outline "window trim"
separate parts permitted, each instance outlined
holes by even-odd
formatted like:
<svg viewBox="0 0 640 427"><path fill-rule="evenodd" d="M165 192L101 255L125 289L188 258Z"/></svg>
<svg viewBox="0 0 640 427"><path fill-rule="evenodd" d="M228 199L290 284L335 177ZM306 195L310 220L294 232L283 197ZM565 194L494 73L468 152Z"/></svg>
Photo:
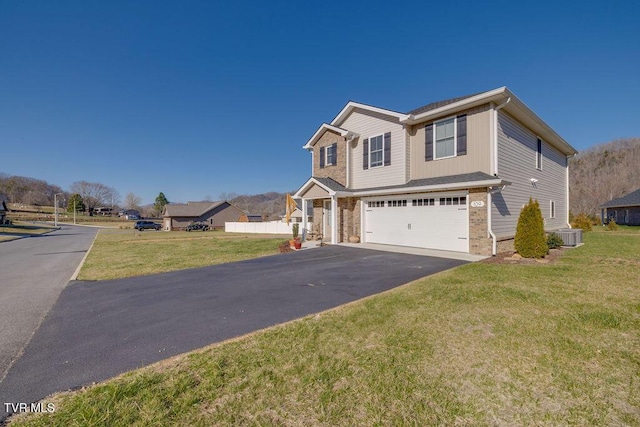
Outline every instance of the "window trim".
<svg viewBox="0 0 640 427"><path fill-rule="evenodd" d="M337 163L335 159L337 150L337 146L334 146L334 144L329 144L331 145L326 146L324 151L325 159L325 167L328 166L335 166ZM330 151L334 152L333 153L333 163L328 160L330 159L329 154ZM336 148L333 151L332 148Z"/></svg>
<svg viewBox="0 0 640 427"><path fill-rule="evenodd" d="M384 167L385 163L384 152L384 133L375 135L368 137L368 158L369 164L368 168L370 169L375 168ZM381 152L380 164L374 165L372 164L372 160L371 156L373 152L372 147L372 139L378 138L380 136L382 145L380 150L375 150L376 152L379 151Z"/></svg>
<svg viewBox="0 0 640 427"><path fill-rule="evenodd" d="M433 122L433 156L433 160L440 160L452 158L457 157L457 134L458 130L457 119L458 116L454 115ZM453 119L453 155L449 156L441 157L436 157L437 149L437 127L439 123L445 122L450 120Z"/></svg>

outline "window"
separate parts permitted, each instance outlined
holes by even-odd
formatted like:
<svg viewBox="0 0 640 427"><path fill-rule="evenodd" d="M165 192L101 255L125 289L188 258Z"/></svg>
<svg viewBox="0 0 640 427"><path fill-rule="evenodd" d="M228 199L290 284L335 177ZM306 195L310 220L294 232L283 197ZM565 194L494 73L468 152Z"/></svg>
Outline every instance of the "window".
<svg viewBox="0 0 640 427"><path fill-rule="evenodd" d="M555 218L556 214L555 209L555 201L551 200L553 201L550 201L550 217L551 219Z"/></svg>
<svg viewBox="0 0 640 427"><path fill-rule="evenodd" d="M369 208L382 207L384 207L384 201L369 201L367 204Z"/></svg>
<svg viewBox="0 0 640 427"><path fill-rule="evenodd" d="M406 207L407 205L407 200L390 200L387 202L387 206L390 207Z"/></svg>
<svg viewBox="0 0 640 427"><path fill-rule="evenodd" d="M461 196L463 197L454 197L440 198L438 203L442 206L447 205L449 206L454 205L462 205L466 206L466 196Z"/></svg>
<svg viewBox="0 0 640 427"><path fill-rule="evenodd" d="M336 158L337 146L338 145L334 144L333 145L326 147L326 165L336 165Z"/></svg>
<svg viewBox="0 0 640 427"><path fill-rule="evenodd" d="M629 209L625 210L624 215L624 223L627 224L629 223L629 210L627 210Z"/></svg>
<svg viewBox="0 0 640 427"><path fill-rule="evenodd" d="M539 170L543 169L542 168L542 143L541 139L537 138L537 144L536 163L536 168Z"/></svg>
<svg viewBox="0 0 640 427"><path fill-rule="evenodd" d="M431 198L427 199L414 199L413 202L413 206L434 206L435 204L435 200L434 198Z"/></svg>
<svg viewBox="0 0 640 427"><path fill-rule="evenodd" d="M455 117L447 120L435 123L435 159L450 157L455 156Z"/></svg>
<svg viewBox="0 0 640 427"><path fill-rule="evenodd" d="M383 135L379 135L369 139L369 148L370 146L369 155L370 158L369 163L370 167L383 166L384 147L383 142Z"/></svg>

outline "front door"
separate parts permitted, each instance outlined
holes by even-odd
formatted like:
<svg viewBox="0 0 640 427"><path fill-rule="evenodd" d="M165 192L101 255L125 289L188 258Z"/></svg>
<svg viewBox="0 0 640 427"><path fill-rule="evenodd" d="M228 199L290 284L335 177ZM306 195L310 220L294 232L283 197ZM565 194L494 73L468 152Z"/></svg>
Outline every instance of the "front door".
<svg viewBox="0 0 640 427"><path fill-rule="evenodd" d="M331 241L332 225L331 220L332 216L331 211L331 200L325 200L323 203L323 241Z"/></svg>

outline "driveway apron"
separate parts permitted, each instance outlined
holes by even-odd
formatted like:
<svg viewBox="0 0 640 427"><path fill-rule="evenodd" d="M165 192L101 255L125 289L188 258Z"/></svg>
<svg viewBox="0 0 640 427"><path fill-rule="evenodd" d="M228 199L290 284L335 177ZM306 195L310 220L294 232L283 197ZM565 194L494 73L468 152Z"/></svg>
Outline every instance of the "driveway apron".
<svg viewBox="0 0 640 427"><path fill-rule="evenodd" d="M135 278L95 282L72 282L66 287L20 359L15 363L0 386L0 402L35 402L52 393L88 385L178 354L347 303L465 263L459 260L392 253L336 246L328 246L319 248L214 266Z"/></svg>

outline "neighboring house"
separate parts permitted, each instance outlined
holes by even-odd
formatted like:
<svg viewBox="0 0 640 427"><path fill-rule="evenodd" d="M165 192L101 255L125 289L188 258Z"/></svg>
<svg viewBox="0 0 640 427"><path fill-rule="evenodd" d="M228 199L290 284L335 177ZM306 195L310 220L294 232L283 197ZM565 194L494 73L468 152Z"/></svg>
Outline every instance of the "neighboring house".
<svg viewBox="0 0 640 427"><path fill-rule="evenodd" d="M244 214L239 218L238 222L263 222L263 219L261 215L257 214Z"/></svg>
<svg viewBox="0 0 640 427"><path fill-rule="evenodd" d="M178 204L172 203L165 205L163 213L164 230L185 230L187 226L193 222L205 222L213 229L224 229L226 222L232 222L239 221L242 216L246 216L245 212L225 201L219 201L215 202L188 202L185 204Z"/></svg>
<svg viewBox="0 0 640 427"><path fill-rule="evenodd" d="M6 201L9 200L2 194L0 194L0 224L4 224L6 221L6 214L8 213L8 209L6 205Z"/></svg>
<svg viewBox="0 0 640 427"><path fill-rule="evenodd" d="M603 224L608 224L612 218L617 224L630 225L640 225L640 188L638 190L607 202L600 206L601 210L601 217Z"/></svg>
<svg viewBox="0 0 640 427"><path fill-rule="evenodd" d="M299 203L297 203L298 206L293 212L290 216L292 222L296 223L300 223L304 222L302 212ZM307 209L307 222L312 222L313 218L313 206L310 204L308 204ZM280 217L282 222L286 222L286 215L281 215Z"/></svg>
<svg viewBox="0 0 640 427"><path fill-rule="evenodd" d="M127 210L122 210L118 212L118 217L123 217L128 220L137 220L141 218L141 214L140 211L133 209L125 209Z"/></svg>
<svg viewBox="0 0 640 427"><path fill-rule="evenodd" d="M309 204L313 205L314 229L323 234L324 240L333 243L347 241L349 236L356 235L364 242L420 247L487 255L511 249L521 207L531 198L539 200L547 231L568 227L568 160L577 151L505 87L490 91L434 103L406 113L402 113L355 102L348 102L331 123L321 125L304 147L312 153L312 175L293 196L302 200L303 212Z"/></svg>

